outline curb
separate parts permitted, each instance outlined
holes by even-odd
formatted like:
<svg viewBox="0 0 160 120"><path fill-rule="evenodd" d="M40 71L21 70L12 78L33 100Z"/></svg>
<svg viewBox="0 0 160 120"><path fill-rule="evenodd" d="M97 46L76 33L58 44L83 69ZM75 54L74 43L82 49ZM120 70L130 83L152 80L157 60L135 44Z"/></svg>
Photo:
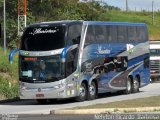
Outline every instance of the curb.
<svg viewBox="0 0 160 120"><path fill-rule="evenodd" d="M62 110L64 109L60 110L52 110L51 109L50 114L69 114L67 115L71 114L73 115L74 114L107 114L122 113L137 112L147 112L156 111L160 111L160 107L140 107L138 108L110 108L94 109L83 109L67 110Z"/></svg>
<svg viewBox="0 0 160 120"><path fill-rule="evenodd" d="M15 102L20 100L20 98L18 97L16 97L12 99L1 100L0 103L1 104L12 102Z"/></svg>

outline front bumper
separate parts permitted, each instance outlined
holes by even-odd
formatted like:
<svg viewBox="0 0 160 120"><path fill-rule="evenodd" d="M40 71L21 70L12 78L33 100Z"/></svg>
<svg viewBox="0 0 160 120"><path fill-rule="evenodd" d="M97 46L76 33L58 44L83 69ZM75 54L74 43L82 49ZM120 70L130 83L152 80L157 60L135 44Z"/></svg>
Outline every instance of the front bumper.
<svg viewBox="0 0 160 120"><path fill-rule="evenodd" d="M20 85L20 99L53 99L66 98L75 97L77 93L76 94L76 90L73 84L73 87L68 87L68 86L65 81L66 80L61 80L61 81L49 83L37 83L39 84L27 83L21 82Z"/></svg>

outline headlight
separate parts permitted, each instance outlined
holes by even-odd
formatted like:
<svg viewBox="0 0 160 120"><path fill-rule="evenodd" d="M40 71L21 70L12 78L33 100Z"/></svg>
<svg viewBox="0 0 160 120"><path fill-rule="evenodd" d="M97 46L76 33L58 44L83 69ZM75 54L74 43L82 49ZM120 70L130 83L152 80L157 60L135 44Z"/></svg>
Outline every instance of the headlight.
<svg viewBox="0 0 160 120"><path fill-rule="evenodd" d="M56 89L62 88L66 86L66 80L64 78L60 83L60 84L54 86L55 90Z"/></svg>

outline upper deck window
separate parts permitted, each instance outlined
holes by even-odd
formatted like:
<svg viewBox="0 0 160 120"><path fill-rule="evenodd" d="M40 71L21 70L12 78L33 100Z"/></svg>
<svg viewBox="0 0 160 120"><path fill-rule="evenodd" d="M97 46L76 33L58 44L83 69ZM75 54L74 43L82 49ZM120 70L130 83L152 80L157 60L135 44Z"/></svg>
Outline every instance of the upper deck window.
<svg viewBox="0 0 160 120"><path fill-rule="evenodd" d="M22 37L21 49L23 50L32 51L45 51L57 49L63 48L65 45L65 26L53 26L49 27L36 27L32 28L34 27L27 28Z"/></svg>
<svg viewBox="0 0 160 120"><path fill-rule="evenodd" d="M128 29L128 42L136 42L137 40L137 35L136 26L129 26Z"/></svg>
<svg viewBox="0 0 160 120"><path fill-rule="evenodd" d="M137 29L137 34L138 42L143 42L148 40L148 35L147 34L146 27L142 26L138 26Z"/></svg>
<svg viewBox="0 0 160 120"><path fill-rule="evenodd" d="M108 41L111 43L116 43L117 41L117 26L107 26L107 28L109 31L108 37Z"/></svg>
<svg viewBox="0 0 160 120"><path fill-rule="evenodd" d="M68 40L68 45L70 45L77 44L79 39L79 43L80 42L80 38L82 29L82 25L80 24L76 24L74 25L70 25L68 31L68 38L67 42Z"/></svg>

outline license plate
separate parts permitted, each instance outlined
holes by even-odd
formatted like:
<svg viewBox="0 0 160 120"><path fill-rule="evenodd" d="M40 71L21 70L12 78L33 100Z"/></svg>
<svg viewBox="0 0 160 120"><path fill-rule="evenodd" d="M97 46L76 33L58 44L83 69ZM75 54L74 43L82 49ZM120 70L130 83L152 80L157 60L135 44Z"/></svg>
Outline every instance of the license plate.
<svg viewBox="0 0 160 120"><path fill-rule="evenodd" d="M36 97L41 98L45 97L44 96L44 94L36 94Z"/></svg>

